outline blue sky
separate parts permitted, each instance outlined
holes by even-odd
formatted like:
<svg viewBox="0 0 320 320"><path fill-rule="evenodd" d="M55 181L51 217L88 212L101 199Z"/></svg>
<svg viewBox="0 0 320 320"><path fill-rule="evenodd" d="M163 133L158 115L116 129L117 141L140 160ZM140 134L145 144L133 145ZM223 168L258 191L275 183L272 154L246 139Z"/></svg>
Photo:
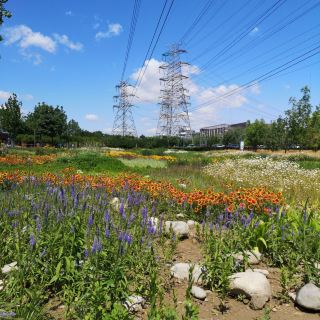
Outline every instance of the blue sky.
<svg viewBox="0 0 320 320"><path fill-rule="evenodd" d="M158 67L161 63L161 54L173 43L181 40L206 4L211 4L199 22L184 39L183 46L188 52L182 58L191 65L183 71L191 77L185 84L191 94L191 126L196 130L203 126L264 118L268 121L274 119L288 107L289 96L299 96L301 86L310 85L313 104L320 104L320 55L316 49L320 39L320 7L317 0L280 0L278 8L265 19L259 19L266 10L277 4L277 0L215 0L211 3L207 0L175 0L168 19L137 94L133 111L138 134L151 135L155 133L159 111L159 99L160 91ZM69 118L74 118L83 129L111 132L113 120L113 97L116 93L115 86L120 80L128 37L134 0L117 0L70 1L8 0L7 7L13 15L11 19L6 20L0 30L5 39L0 45L0 103L4 102L11 92L16 92L23 103L23 112L30 112L36 103L44 101L50 104L63 106ZM141 66L165 0L142 0L140 12L126 71L125 78L133 83ZM315 55L265 82L256 81L253 86L241 91L239 87L278 67L300 56L303 60L307 51ZM228 95L229 91L237 94Z"/></svg>

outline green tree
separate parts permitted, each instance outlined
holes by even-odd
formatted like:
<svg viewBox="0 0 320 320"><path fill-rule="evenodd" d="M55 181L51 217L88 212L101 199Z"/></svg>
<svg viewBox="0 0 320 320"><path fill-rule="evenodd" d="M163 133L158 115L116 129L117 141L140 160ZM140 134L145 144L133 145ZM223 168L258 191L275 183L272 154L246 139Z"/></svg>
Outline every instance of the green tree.
<svg viewBox="0 0 320 320"><path fill-rule="evenodd" d="M21 109L22 103L17 99L17 95L14 93L10 96L5 104L1 106L0 111L0 122L1 128L9 133L9 136L12 141L15 141L17 135L21 129L22 123Z"/></svg>
<svg viewBox="0 0 320 320"><path fill-rule="evenodd" d="M55 137L61 139L61 136L66 132L67 124L67 117L63 108L58 106L54 107L42 102L37 105L32 113L27 116L27 123L29 127L34 131L34 134L39 136L41 143L44 137L50 137L52 145Z"/></svg>
<svg viewBox="0 0 320 320"><path fill-rule="evenodd" d="M307 136L306 138L308 142L307 145L310 148L316 151L320 148L320 105L318 106L317 106L315 111L313 112L309 122L309 124L307 132Z"/></svg>
<svg viewBox="0 0 320 320"><path fill-rule="evenodd" d="M312 106L310 102L310 89L306 86L301 89L303 95L300 100L295 100L297 99L292 97L288 100L292 107L289 110L285 111L288 133L288 142L291 144L298 144L303 146L307 144L307 133L311 115L312 113Z"/></svg>
<svg viewBox="0 0 320 320"><path fill-rule="evenodd" d="M269 129L270 131L269 125L266 124L263 119L259 120L255 120L255 122L251 123L248 124L246 128L246 144L247 144L252 147L256 150L258 145L265 145L267 141L267 137L269 134Z"/></svg>
<svg viewBox="0 0 320 320"><path fill-rule="evenodd" d="M4 4L9 0L0 0L0 27L3 24L4 18L10 18L11 16L11 12L10 12L4 8ZM0 36L0 41L4 40L3 39L1 35Z"/></svg>
<svg viewBox="0 0 320 320"><path fill-rule="evenodd" d="M78 123L78 122L73 119L72 119L67 123L66 132L66 136L68 144L71 142L74 143L79 143L80 139L80 136L82 131Z"/></svg>
<svg viewBox="0 0 320 320"><path fill-rule="evenodd" d="M244 138L245 134L245 129L243 128L236 128L229 130L223 135L222 140L222 141L224 145L233 144L240 144L240 140L241 142Z"/></svg>
<svg viewBox="0 0 320 320"><path fill-rule="evenodd" d="M274 150L281 149L285 149L287 145L287 128L285 119L279 117L276 121L272 122L269 129L269 133L267 137L266 138L266 146L271 149Z"/></svg>

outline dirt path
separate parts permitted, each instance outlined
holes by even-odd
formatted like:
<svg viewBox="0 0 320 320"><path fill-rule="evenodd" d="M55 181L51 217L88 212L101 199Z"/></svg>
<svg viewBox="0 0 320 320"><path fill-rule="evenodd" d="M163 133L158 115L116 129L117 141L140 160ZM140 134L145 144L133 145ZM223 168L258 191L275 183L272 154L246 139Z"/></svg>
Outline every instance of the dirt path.
<svg viewBox="0 0 320 320"><path fill-rule="evenodd" d="M228 309L225 313L221 313L220 308L220 298L213 292L207 290L207 297L205 301L201 301L197 299L193 298L193 302L199 307L199 320L261 320L290 320L294 319L309 320L320 320L320 314L303 312L296 307L292 302L283 304L274 297L281 289L279 278L280 274L277 269L268 268L261 264L257 268L269 269L270 275L269 280L272 288L273 298L267 303L266 308L270 308L269 318L264 316L264 310L253 310L247 305L242 302L229 297L225 303ZM201 263L203 258L202 254L201 245L194 238L190 238L181 241L178 243L174 257L174 262L178 262ZM165 305L173 307L173 290L178 302L178 311L181 316L184 312L184 304L187 285L187 281L178 280L170 277L170 270L167 271L168 281L173 289L166 293L164 299Z"/></svg>

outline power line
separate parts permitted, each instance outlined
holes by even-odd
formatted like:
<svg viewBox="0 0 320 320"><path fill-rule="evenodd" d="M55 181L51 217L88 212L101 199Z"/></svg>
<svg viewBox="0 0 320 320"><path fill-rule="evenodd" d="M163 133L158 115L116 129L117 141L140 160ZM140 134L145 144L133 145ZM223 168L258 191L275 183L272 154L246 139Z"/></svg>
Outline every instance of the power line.
<svg viewBox="0 0 320 320"><path fill-rule="evenodd" d="M277 0L275 4L274 4L269 8L253 23L235 39L232 41L225 47L221 50L206 63L201 67L201 70L207 69L209 65L214 61L220 57L232 48L237 44L251 32L252 32L253 28L258 26L265 20L269 17L288 0Z"/></svg>
<svg viewBox="0 0 320 320"><path fill-rule="evenodd" d="M140 69L140 72L137 80L135 86L135 91L133 92L136 92L138 88L141 84L142 80L147 69L151 58L159 41L161 35L163 31L170 13L171 11L175 0L171 0L171 3L169 8L167 12L165 17L158 35L154 45L150 53L148 58L145 58L142 68L142 69ZM143 69L142 73L141 71Z"/></svg>
<svg viewBox="0 0 320 320"><path fill-rule="evenodd" d="M208 101L197 106L190 111L195 110L200 108L203 106L208 105L208 104L219 100L219 99L228 97L235 94L239 93L244 90L257 84L267 80L296 65L311 58L320 53L320 46L317 46L312 49L287 62L252 80L244 84L237 88L232 90L228 93L222 95L216 98L209 100Z"/></svg>
<svg viewBox="0 0 320 320"><path fill-rule="evenodd" d="M180 40L179 43L183 43L185 40L194 29L203 17L204 16L209 12L210 8L214 3L215 0L208 0L205 5L200 12L196 18L191 25L183 35Z"/></svg>
<svg viewBox="0 0 320 320"><path fill-rule="evenodd" d="M185 46L188 46L191 41L199 34L200 34L200 31L207 27L208 23L212 21L213 19L222 9L228 2L228 0L226 0L221 3L221 4L213 13L206 21L204 21L202 25L197 31L189 40L185 42ZM253 0L248 0L248 2L252 1ZM212 33L209 34L212 36Z"/></svg>
<svg viewBox="0 0 320 320"><path fill-rule="evenodd" d="M134 5L131 22L128 40L125 56L123 68L121 76L121 81L123 81L127 65L128 60L132 45L136 27L139 15L141 3L141 0L135 0Z"/></svg>
<svg viewBox="0 0 320 320"><path fill-rule="evenodd" d="M168 0L165 0L161 13L158 19L157 24L155 29L146 54L145 56L141 67L135 84L134 86L135 88L140 81L140 80L143 76L142 77L143 71L143 69L145 65L145 63L148 58L150 50L157 32L165 10Z"/></svg>
<svg viewBox="0 0 320 320"><path fill-rule="evenodd" d="M226 82L229 82L249 73L251 73L256 70L258 70L262 68L267 65L271 65L273 63L277 61L280 61L284 59L294 55L298 53L296 52L292 52L290 51L300 45L308 42L320 36L320 33L317 33L317 34L289 48L288 48L281 52L273 56L266 61L265 61L254 66L242 72L241 72L234 76L226 80L225 79L221 80L224 81L217 84L215 85L217 86L221 85ZM308 49L314 46L317 43L312 43L312 44L305 48L303 50ZM266 53L270 53L274 50L270 50ZM286 53L290 52L289 54Z"/></svg>
<svg viewBox="0 0 320 320"><path fill-rule="evenodd" d="M276 34L288 27L290 25L298 20L320 5L320 2L319 2L317 3L291 19L290 21L286 21L290 16L300 10L300 9L305 7L305 5L304 4L287 15L288 16L284 19L284 23L280 25L276 24L270 28L260 36L260 39L255 39L251 41L239 50L236 52L231 54L223 60L220 60L220 62L215 61L215 68L210 72L212 73L215 69L216 71L218 65L223 65L228 61L230 61L230 58L235 57L233 60L237 59L244 54L246 54L250 48L256 48L255 42L256 43L257 41L259 45L272 37ZM260 42L257 40L261 40ZM224 64L221 63L224 62Z"/></svg>
<svg viewBox="0 0 320 320"><path fill-rule="evenodd" d="M286 45L299 38L302 36L304 36L310 32L311 31L316 29L320 27L320 24L308 29L301 33L280 44L260 54L253 57L252 57L244 62L241 63L241 67L250 63L255 60L259 59L264 56L268 55L268 54L273 52L276 49L278 49L285 46ZM299 45L308 41L308 38L307 40L303 41L298 44ZM236 69L235 68L233 65L232 70ZM290 49L286 49L287 51L293 48L288 48ZM269 58L268 60L268 64L270 62ZM224 63L220 65L224 65L227 63ZM204 75L205 74L201 74L200 77ZM216 73L214 72L212 71L212 73Z"/></svg>

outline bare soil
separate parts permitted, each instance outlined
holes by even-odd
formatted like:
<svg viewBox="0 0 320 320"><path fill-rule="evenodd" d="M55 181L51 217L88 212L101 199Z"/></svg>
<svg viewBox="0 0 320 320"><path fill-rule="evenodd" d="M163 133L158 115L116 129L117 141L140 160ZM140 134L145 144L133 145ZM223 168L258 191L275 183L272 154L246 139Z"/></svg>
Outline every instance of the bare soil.
<svg viewBox="0 0 320 320"><path fill-rule="evenodd" d="M207 299L203 301L193 298L193 303L197 305L199 309L199 320L290 320L294 319L309 320L320 320L320 313L310 313L299 309L292 301L286 302L281 301L278 297L281 292L280 277L280 273L278 269L269 267L261 263L261 264L255 267L268 270L270 274L268 277L272 288L272 298L265 307L270 309L269 318L264 316L264 310L252 310L249 305L230 297L225 301L221 301L216 293L207 290ZM177 303L177 311L181 317L184 313L184 303L188 282L174 279L170 275L170 267L168 266L160 273L163 278L166 291L164 298L164 305L170 307L174 308L174 296L176 297ZM179 262L200 263L203 258L200 245L193 235L189 238L178 242L176 250L173 259L174 262ZM63 320L63 306L60 301L51 300L48 306L49 312L56 320ZM136 315L136 319L147 320L148 310L148 306Z"/></svg>

